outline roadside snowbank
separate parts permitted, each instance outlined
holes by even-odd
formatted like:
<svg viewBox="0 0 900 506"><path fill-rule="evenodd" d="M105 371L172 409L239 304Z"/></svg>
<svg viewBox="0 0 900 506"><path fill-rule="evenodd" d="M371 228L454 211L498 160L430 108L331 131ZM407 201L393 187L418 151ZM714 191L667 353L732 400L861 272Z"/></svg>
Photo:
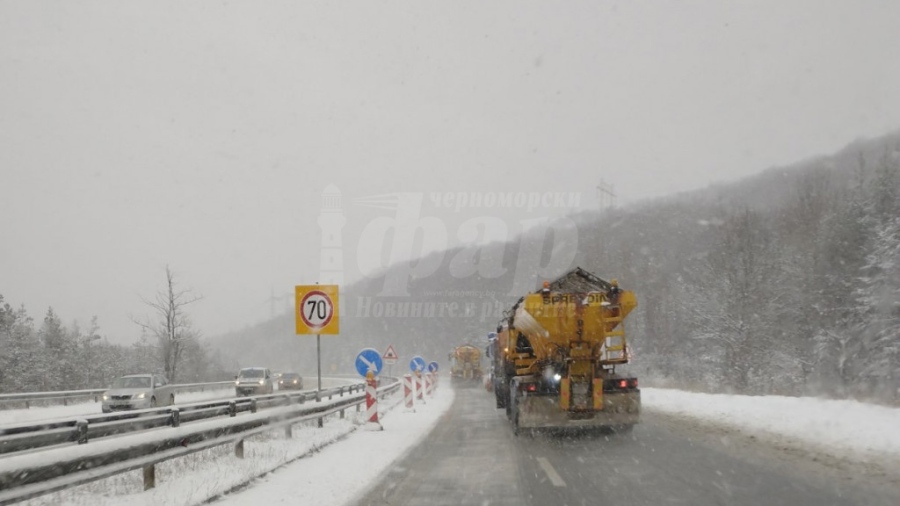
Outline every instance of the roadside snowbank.
<svg viewBox="0 0 900 506"><path fill-rule="evenodd" d="M248 488L224 497L213 504L221 506L257 504L275 505L280 504L340 505L350 502L375 484L375 480L397 460L427 436L453 402L454 394L448 385L436 390L433 399L428 399L426 405L416 404L415 413L404 412L404 408L398 405L383 422L384 430L379 432L356 431L341 443L324 448L314 457L301 459L251 483Z"/></svg>
<svg viewBox="0 0 900 506"><path fill-rule="evenodd" d="M754 396L696 393L670 389L642 388L642 405L645 410L661 412L708 421L759 436L782 436L833 452L865 459L876 457L900 458L900 409L846 400L832 400L806 397Z"/></svg>

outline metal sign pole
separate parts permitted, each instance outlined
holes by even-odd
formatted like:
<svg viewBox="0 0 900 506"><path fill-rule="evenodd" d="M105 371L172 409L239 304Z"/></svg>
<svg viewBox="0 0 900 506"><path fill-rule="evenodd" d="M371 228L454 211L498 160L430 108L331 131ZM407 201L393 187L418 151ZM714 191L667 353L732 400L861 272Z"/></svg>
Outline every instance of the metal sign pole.
<svg viewBox="0 0 900 506"><path fill-rule="evenodd" d="M317 392L316 396L317 402L322 400L321 399L322 382L321 377L321 361L320 338L320 334L316 334L317 336L317 379L318 377L317 386Z"/></svg>

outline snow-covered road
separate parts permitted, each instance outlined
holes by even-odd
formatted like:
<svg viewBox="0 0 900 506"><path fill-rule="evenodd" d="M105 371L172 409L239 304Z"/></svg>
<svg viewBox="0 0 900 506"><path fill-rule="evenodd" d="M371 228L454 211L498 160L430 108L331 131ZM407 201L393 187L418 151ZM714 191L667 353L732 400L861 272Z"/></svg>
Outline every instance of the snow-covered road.
<svg viewBox="0 0 900 506"><path fill-rule="evenodd" d="M323 430L312 426L298 427L290 441L275 433L247 444L245 459L236 459L228 446L158 465L156 490L141 492L140 472L133 472L31 501L27 504L114 505L196 505L217 496L216 505L267 504L354 504L371 491L427 438L454 402L454 391L442 387L428 404L417 406L416 413L405 413L397 397L382 403L384 432L357 431L359 419L329 420ZM811 398L765 397L701 394L668 389L643 388L646 424L634 432L636 447L622 447L623 455L641 451L662 470L669 469L664 463L689 458L736 467L749 466L777 481L778 459L771 452L795 448L815 450L810 454L799 452L784 458L798 478L811 481L790 488L802 500L813 499L816 470L803 464L821 451L845 460L874 464L900 462L900 409L855 402ZM543 439L512 438L502 411L494 410L491 394L470 389L468 406L487 417L480 422L499 425L490 429L521 448L551 452L559 445ZM594 456L591 444L611 451L618 447L594 440L562 443L571 450ZM750 490L763 483L733 476L722 483ZM556 469L569 479L587 471L584 467L565 468L565 461L555 460ZM880 500L885 496L869 495L854 482L833 493L851 493ZM851 473L869 473L873 466L850 466L835 471L842 476ZM539 484L531 483L533 501L552 496ZM660 455L669 445L678 445L679 455ZM693 420L690 424L670 425L665 418ZM719 496L707 491L710 500L736 496ZM739 444L733 436L740 434L749 436ZM769 488L768 493L774 498L785 497ZM894 478L887 477L875 485L880 486ZM700 443L710 433L712 442ZM479 430L472 421L468 430ZM465 446L465 438L454 444ZM594 478L602 481L602 472Z"/></svg>

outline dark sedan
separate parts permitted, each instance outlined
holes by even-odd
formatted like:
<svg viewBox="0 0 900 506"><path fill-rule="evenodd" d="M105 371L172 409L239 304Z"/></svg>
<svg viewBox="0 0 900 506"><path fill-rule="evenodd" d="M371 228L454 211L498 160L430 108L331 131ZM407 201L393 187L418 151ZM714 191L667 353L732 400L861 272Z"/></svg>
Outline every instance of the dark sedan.
<svg viewBox="0 0 900 506"><path fill-rule="evenodd" d="M279 390L299 390L303 389L303 379L299 374L295 373L283 373L278 381L278 386Z"/></svg>

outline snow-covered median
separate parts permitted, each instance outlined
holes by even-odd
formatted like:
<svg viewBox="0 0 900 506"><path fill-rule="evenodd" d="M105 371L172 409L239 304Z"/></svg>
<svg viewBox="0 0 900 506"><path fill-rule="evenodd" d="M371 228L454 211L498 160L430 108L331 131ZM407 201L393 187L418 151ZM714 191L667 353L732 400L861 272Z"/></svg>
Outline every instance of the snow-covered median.
<svg viewBox="0 0 900 506"><path fill-rule="evenodd" d="M417 405L415 413L406 413L401 405L402 391L378 402L384 431L370 432L361 430L363 414L348 409L344 420L336 414L329 416L322 429L313 422L297 424L290 439L285 439L283 430L272 430L244 441L244 459L235 458L233 445L223 445L163 462L156 466L157 487L148 491L142 491L142 472L132 471L26 501L26 506L110 506L124 504L135 506L190 506L202 504L218 496L223 496L214 504L340 504L351 500L366 489L392 462L425 437L452 403L453 393L449 386L435 390L435 396L423 405ZM59 451L82 451L116 442L115 437L86 445L70 447ZM133 439L157 437L154 431L125 437ZM205 423L214 424L219 422L213 420L182 425L187 430ZM42 453L17 457L24 460L47 458ZM232 420L254 416L245 413ZM172 432L180 429L165 428Z"/></svg>
<svg viewBox="0 0 900 506"><path fill-rule="evenodd" d="M900 459L900 409L847 400L832 400L806 397L754 396L696 393L670 389L642 388L642 405L644 409L704 420L757 436L787 438L827 452L863 459L877 458Z"/></svg>
<svg viewBox="0 0 900 506"><path fill-rule="evenodd" d="M29 409L8 409L0 410L0 429L4 426L75 418L81 416L98 415L102 414L101 403L90 400L68 405L33 407ZM177 404L182 404L230 398L234 397L234 387L224 387L203 392L175 393Z"/></svg>
<svg viewBox="0 0 900 506"><path fill-rule="evenodd" d="M38 422L46 422L63 419L70 419L80 416L101 415L101 403L88 400L68 405L33 407L29 409L0 409L0 430L5 426ZM175 394L176 404L186 404L216 400L230 399L235 397L234 387L225 385L220 388L197 392L180 392ZM342 378L322 378L324 389L358 383L360 379ZM315 386L316 378L305 377L306 386Z"/></svg>

